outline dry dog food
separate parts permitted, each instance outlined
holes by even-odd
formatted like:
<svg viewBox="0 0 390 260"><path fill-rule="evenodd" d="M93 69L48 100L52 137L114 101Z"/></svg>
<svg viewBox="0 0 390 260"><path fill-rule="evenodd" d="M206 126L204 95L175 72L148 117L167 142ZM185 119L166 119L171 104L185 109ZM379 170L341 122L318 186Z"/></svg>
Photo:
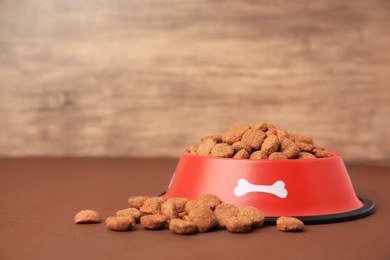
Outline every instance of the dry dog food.
<svg viewBox="0 0 390 260"><path fill-rule="evenodd" d="M256 208L251 206L247 206L243 208L242 208L239 213L238 216L245 216L252 220L252 224L253 222L252 227L254 228L258 228L263 226L265 219L263 212Z"/></svg>
<svg viewBox="0 0 390 260"><path fill-rule="evenodd" d="M250 231L252 227L253 223L253 221L248 217L242 215L240 216L235 216L228 218L225 219L225 226L228 231L234 233L242 233Z"/></svg>
<svg viewBox="0 0 390 260"><path fill-rule="evenodd" d="M146 215L141 217L140 222L142 226L146 229L156 230L164 227L166 223L166 218L162 215L156 214L158 215Z"/></svg>
<svg viewBox="0 0 390 260"><path fill-rule="evenodd" d="M283 128L278 127L268 122L259 122L251 126L247 124L238 125L231 128L223 134L205 136L200 139L200 144L191 146L187 149L190 153L205 156L210 156L226 158L249 159L263 160L266 159L274 160L297 159L307 159L327 157L332 156L327 150L314 144L312 138L308 136L292 133Z"/></svg>
<svg viewBox="0 0 390 260"><path fill-rule="evenodd" d="M75 223L79 224L86 223L98 223L101 221L99 213L93 210L81 210L81 211L76 214L75 213L74 219Z"/></svg>
<svg viewBox="0 0 390 260"><path fill-rule="evenodd" d="M132 229L132 228L136 223L134 219L130 216L119 216L115 217L108 217L105 222L107 227L112 230L117 231L126 231Z"/></svg>
<svg viewBox="0 0 390 260"><path fill-rule="evenodd" d="M169 231L170 229L173 233L180 234L190 234L195 233L197 229L195 224L188 220L182 219L174 219L170 221L169 226Z"/></svg>
<svg viewBox="0 0 390 260"><path fill-rule="evenodd" d="M240 211L237 207L231 204L223 203L222 203L216 207L215 211L216 219L217 217L219 227L224 228L226 225L226 220L232 217L234 217L238 215Z"/></svg>
<svg viewBox="0 0 390 260"><path fill-rule="evenodd" d="M175 210L179 213L181 213L185 211L185 207L187 203L189 200L185 198L171 198L166 201L169 203L173 203L175 207Z"/></svg>
<svg viewBox="0 0 390 260"><path fill-rule="evenodd" d="M116 212L116 216L121 216L125 217L130 216L137 222L135 223L139 223L139 222L141 215L140 211L136 208L129 208L125 209L119 210Z"/></svg>
<svg viewBox="0 0 390 260"><path fill-rule="evenodd" d="M157 214L160 215L162 214L161 207L161 206L166 200L165 198L161 197L150 197L152 198L147 198L142 205L139 210L140 210L142 216L147 215Z"/></svg>
<svg viewBox="0 0 390 260"><path fill-rule="evenodd" d="M204 205L193 209L188 213L189 220L193 223L194 223L196 227L199 232L205 232L217 226L218 223L215 215L208 205Z"/></svg>
<svg viewBox="0 0 390 260"><path fill-rule="evenodd" d="M303 231L304 229L304 223L300 220L296 218L292 217L288 217L282 216L276 220L277 229L281 231L287 231L285 232L292 231Z"/></svg>
<svg viewBox="0 0 390 260"><path fill-rule="evenodd" d="M109 217L105 220L106 225L110 230L117 231L125 231L132 230L135 225L139 222L145 229L152 230L156 230L168 228L172 233L182 235L190 234L198 232L201 233L220 228L233 233L241 233L248 232L255 228L259 228L263 226L265 219L264 214L258 209L251 206L247 206L240 209L234 205L222 202L217 195L210 194L204 194L195 200L191 200L184 198L172 198L168 199L161 197L133 196L127 200L131 207L117 211L115 216ZM305 228L303 222L295 218L289 217L279 217L276 222L278 230L285 231L301 231ZM75 215L74 219L76 223L96 223L101 221L98 213L93 210L82 210ZM232 141L237 139L241 134L243 128L237 128L235 133L224 137Z"/></svg>
<svg viewBox="0 0 390 260"><path fill-rule="evenodd" d="M168 200L161 205L161 210L163 215L168 223L172 220L175 219L180 218L180 213L174 201L170 200Z"/></svg>
<svg viewBox="0 0 390 260"><path fill-rule="evenodd" d="M201 196L200 196L197 201L201 204L205 204L206 205L212 210L214 210L218 205L222 203L220 199L215 195L211 194L205 194Z"/></svg>
<svg viewBox="0 0 390 260"><path fill-rule="evenodd" d="M150 198L147 196L132 196L128 199L128 203L129 203L131 207L139 209L141 208L146 200Z"/></svg>

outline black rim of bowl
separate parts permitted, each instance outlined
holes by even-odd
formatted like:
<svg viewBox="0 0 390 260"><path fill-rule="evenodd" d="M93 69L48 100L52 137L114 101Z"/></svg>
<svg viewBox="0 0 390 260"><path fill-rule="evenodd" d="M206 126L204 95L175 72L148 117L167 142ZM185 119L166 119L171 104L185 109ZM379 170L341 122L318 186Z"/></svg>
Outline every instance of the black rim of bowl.
<svg viewBox="0 0 390 260"><path fill-rule="evenodd" d="M318 215L312 216L292 216L299 219L305 223L303 224L320 224L335 223L340 222L349 221L365 217L373 213L375 209L375 205L374 202L366 198L358 197L363 203L363 207L351 211L333 214ZM275 224L277 217L265 217L265 224Z"/></svg>

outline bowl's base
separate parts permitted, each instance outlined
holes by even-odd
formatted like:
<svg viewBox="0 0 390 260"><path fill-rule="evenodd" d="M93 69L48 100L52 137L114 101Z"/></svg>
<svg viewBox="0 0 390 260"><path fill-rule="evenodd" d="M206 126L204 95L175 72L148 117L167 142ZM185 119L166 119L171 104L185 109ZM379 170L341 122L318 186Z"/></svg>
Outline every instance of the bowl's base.
<svg viewBox="0 0 390 260"><path fill-rule="evenodd" d="M365 198L359 197L359 199L365 204L361 208L354 210L346 212L339 213L333 214L320 215L310 216L292 216L299 219L305 223L303 224L323 224L340 222L353 220L357 219L362 218L369 215L374 212L375 208L375 203L370 200ZM265 217L265 224L275 224L278 217Z"/></svg>

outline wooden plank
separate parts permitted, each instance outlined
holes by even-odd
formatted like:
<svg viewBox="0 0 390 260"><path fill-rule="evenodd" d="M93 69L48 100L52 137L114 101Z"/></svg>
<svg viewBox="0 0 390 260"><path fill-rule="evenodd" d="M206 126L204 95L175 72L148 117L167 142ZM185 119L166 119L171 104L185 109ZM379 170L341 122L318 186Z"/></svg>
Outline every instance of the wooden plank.
<svg viewBox="0 0 390 260"><path fill-rule="evenodd" d="M310 135L321 145L340 152L346 160L390 161L389 119L390 11L388 1L383 0L342 2L338 1L274 1L270 2L244 1L208 1L204 0L176 1L103 1L98 4L93 1L0 1L0 156L105 156L179 156L184 149L204 134L220 132L237 123L268 120L289 130Z"/></svg>

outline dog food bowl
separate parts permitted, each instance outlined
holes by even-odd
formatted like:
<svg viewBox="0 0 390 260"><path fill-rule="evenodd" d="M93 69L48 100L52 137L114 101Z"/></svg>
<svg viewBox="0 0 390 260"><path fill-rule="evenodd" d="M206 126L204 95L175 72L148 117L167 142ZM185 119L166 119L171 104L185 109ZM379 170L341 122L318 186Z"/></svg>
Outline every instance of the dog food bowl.
<svg viewBox="0 0 390 260"><path fill-rule="evenodd" d="M183 197L191 199L196 199L203 194L216 194L223 202L233 204L240 208L250 205L260 209L266 215L266 222L272 223L280 216L294 216L309 224L327 223L345 221L360 218L371 214L374 210L374 203L368 199L363 198L356 195L342 158L337 152L331 151L332 157L310 159L288 160L258 160L222 158L194 155L184 151L180 159L167 191L163 196L167 198L178 197Z"/></svg>

